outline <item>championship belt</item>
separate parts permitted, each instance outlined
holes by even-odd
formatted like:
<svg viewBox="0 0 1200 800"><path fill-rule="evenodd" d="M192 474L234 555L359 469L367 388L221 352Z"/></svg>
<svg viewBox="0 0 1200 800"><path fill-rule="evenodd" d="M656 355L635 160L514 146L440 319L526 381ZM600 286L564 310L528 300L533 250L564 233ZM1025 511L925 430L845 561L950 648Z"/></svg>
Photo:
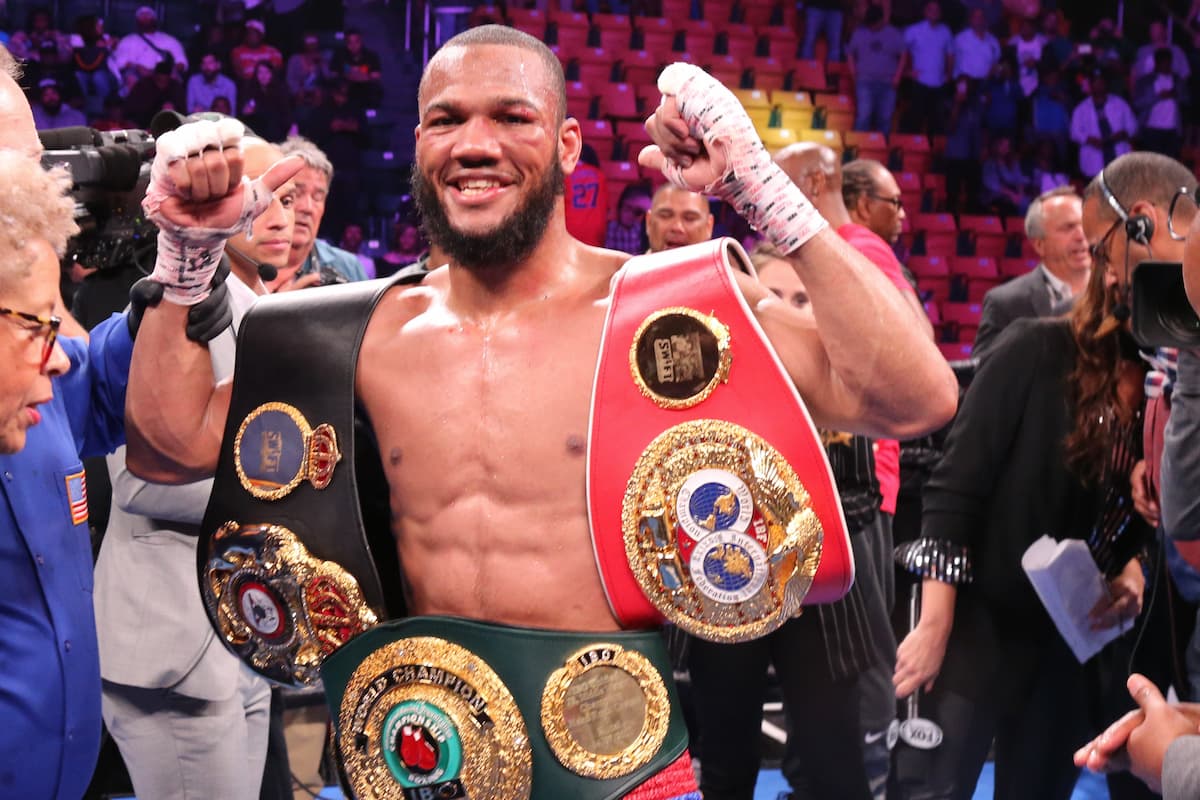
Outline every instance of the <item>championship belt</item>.
<svg viewBox="0 0 1200 800"><path fill-rule="evenodd" d="M469 798L473 800L601 800L622 797L674 761L686 750L686 731L673 686L669 658L658 632L587 634L511 627L453 618L417 617L380 624L325 659L322 669L324 688L335 725L335 742L349 789L357 800L423 800L427 798Z"/></svg>
<svg viewBox="0 0 1200 800"><path fill-rule="evenodd" d="M614 615L629 628L654 625L663 617L685 631L710 641L735 642L765 635L799 612L802 603L832 602L846 593L855 574L846 525L824 448L801 398L742 296L732 274L733 265L753 274L744 250L729 238L630 259L615 279L597 370L589 435L588 504L596 556Z"/></svg>
<svg viewBox="0 0 1200 800"><path fill-rule="evenodd" d="M383 618L401 613L401 580L388 518L386 483L370 436L356 432L354 385L359 347L374 305L391 285L420 277L405 271L392 279L341 285L260 298L242 320L230 409L212 492L196 553L202 598L211 621L225 645L258 673L277 682L300 686L318 683L321 660Z"/></svg>

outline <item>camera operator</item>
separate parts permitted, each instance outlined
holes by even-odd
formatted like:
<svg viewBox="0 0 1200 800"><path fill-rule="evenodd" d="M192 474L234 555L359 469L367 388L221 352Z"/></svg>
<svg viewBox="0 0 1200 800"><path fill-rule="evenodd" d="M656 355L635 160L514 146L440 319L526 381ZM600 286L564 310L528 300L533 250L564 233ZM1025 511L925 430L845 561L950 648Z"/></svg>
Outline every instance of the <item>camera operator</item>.
<svg viewBox="0 0 1200 800"><path fill-rule="evenodd" d="M1195 180L1186 167L1166 157L1143 153L1114 160L1103 172L1107 192L1094 180L1085 200L1084 221L1092 247L1107 247L1111 267L1148 260L1184 260L1184 276L1200 273L1200 236L1194 234L1186 244L1183 236L1195 220ZM1075 764L1106 772L1128 769L1169 800L1200 797L1200 706L1193 704L1166 704L1159 689L1142 675L1133 674L1126 685L1138 706L1075 754ZM1200 353L1182 349L1170 397L1170 415L1166 424L1161 457L1160 504L1153 504L1152 484L1142 483L1139 511L1159 516L1162 527L1193 566L1200 566L1193 540L1200 539L1200 507L1194 490L1200 477L1200 460L1195 449L1200 428ZM1107 245L1097 241L1097 233L1106 222L1116 231ZM1194 668L1195 653L1188 652L1189 672ZM1116 230L1122 222L1126 230Z"/></svg>

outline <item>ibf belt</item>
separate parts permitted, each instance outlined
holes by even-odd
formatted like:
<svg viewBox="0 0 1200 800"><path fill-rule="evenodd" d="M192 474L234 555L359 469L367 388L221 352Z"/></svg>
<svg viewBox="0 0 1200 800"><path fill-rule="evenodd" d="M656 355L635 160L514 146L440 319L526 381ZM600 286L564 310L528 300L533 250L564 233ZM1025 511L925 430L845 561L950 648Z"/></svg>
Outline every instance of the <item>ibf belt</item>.
<svg viewBox="0 0 1200 800"><path fill-rule="evenodd" d="M832 602L847 592L855 572L844 518L824 449L806 408L733 279L731 262L750 270L746 254L733 240L725 239L631 259L616 277L596 374L589 439L588 486L590 521L598 563L613 612L627 627L647 626L664 617L692 634L713 641L742 641L769 633L799 611L802 603Z"/></svg>
<svg viewBox="0 0 1200 800"><path fill-rule="evenodd" d="M670 677L670 661L658 632L586 634L511 627L453 618L418 617L382 624L358 637L325 660L321 672L334 723L337 751L351 790L358 800L423 800L427 798L470 798L474 800L601 800L621 797L678 758L686 746L686 733Z"/></svg>

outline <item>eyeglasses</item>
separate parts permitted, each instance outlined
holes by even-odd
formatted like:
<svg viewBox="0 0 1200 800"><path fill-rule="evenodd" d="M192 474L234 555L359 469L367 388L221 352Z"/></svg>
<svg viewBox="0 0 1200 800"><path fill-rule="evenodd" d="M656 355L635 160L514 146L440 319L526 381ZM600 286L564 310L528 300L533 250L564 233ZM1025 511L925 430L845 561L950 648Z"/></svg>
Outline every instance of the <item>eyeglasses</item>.
<svg viewBox="0 0 1200 800"><path fill-rule="evenodd" d="M0 315L6 316L34 323L46 331L40 363L39 370L44 371L53 352L54 347L62 321L60 317L55 316L45 317L6 308L0 307Z"/></svg>
<svg viewBox="0 0 1200 800"><path fill-rule="evenodd" d="M898 196L896 197L887 197L873 193L868 193L868 197L872 199L890 204L898 212L902 210L903 206L902 198Z"/></svg>
<svg viewBox="0 0 1200 800"><path fill-rule="evenodd" d="M1182 241L1187 238L1187 229L1191 224L1199 201L1194 193L1186 188L1179 188L1173 197L1170 204L1168 214L1168 232L1173 240Z"/></svg>
<svg viewBox="0 0 1200 800"><path fill-rule="evenodd" d="M1099 242L1089 248L1093 263L1093 269L1101 269L1109 262L1109 244L1112 237L1122 223L1123 219L1117 218Z"/></svg>

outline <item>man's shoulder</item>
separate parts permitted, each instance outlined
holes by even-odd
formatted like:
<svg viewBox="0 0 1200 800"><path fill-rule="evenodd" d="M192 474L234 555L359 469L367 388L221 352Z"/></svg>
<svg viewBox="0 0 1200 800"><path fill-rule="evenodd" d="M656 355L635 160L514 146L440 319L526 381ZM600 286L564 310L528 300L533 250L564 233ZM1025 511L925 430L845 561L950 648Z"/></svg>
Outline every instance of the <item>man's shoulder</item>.
<svg viewBox="0 0 1200 800"><path fill-rule="evenodd" d="M1018 298L1026 297L1041 288L1042 279L1037 268L1029 272L990 289L985 295L984 302L1010 302Z"/></svg>

